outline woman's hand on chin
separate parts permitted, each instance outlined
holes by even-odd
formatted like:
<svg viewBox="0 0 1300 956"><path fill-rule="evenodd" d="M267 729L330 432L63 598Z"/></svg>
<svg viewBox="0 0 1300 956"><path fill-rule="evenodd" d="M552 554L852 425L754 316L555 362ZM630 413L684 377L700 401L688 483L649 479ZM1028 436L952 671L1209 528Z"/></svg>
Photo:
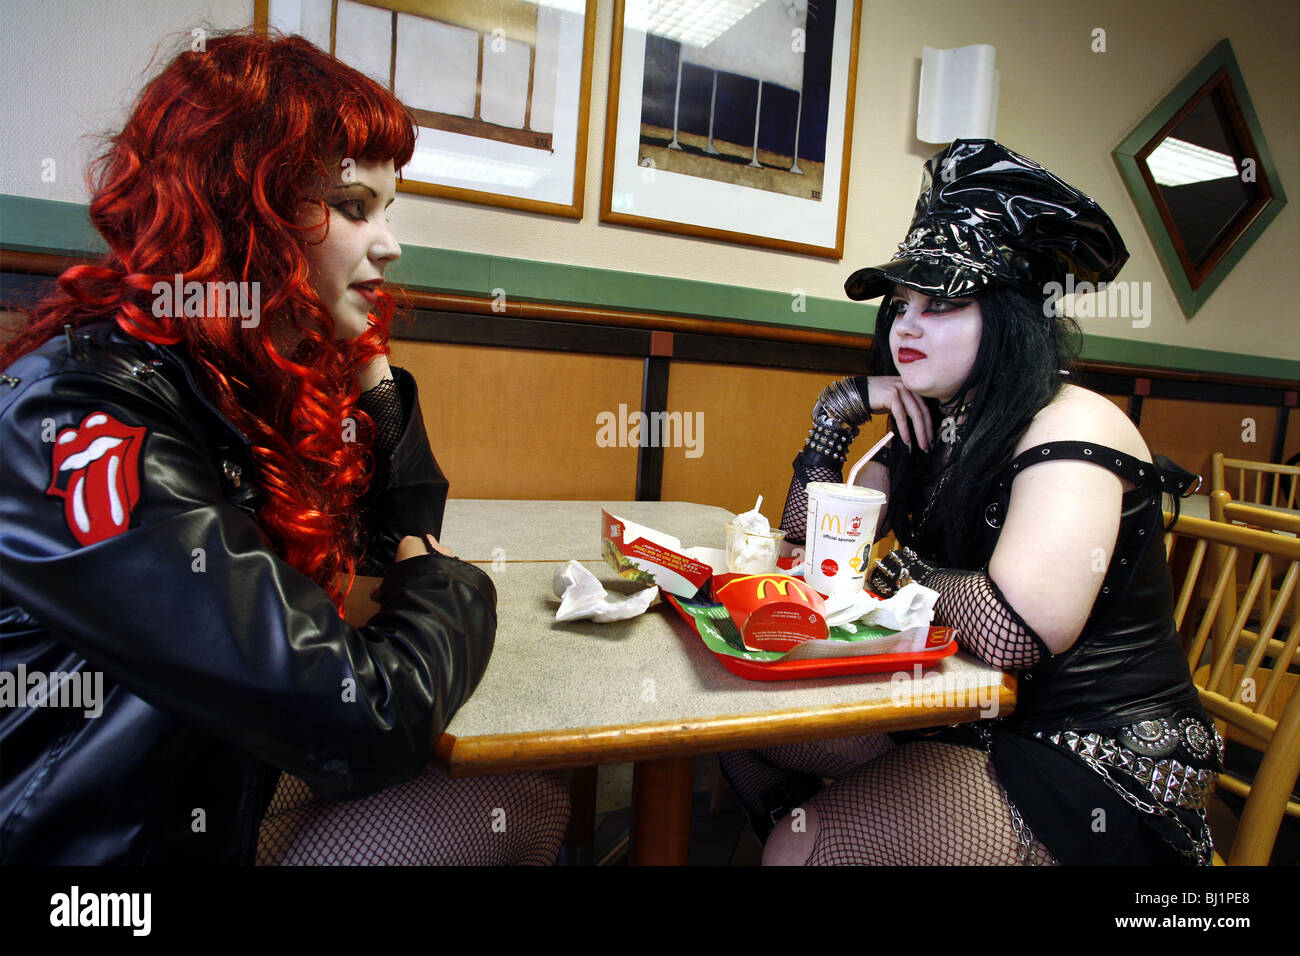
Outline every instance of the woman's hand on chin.
<svg viewBox="0 0 1300 956"><path fill-rule="evenodd" d="M915 437L922 449L928 451L933 443L934 430L929 409L924 399L904 386L901 377L872 375L869 380L868 393L872 412L889 412L893 417L903 442L910 447Z"/></svg>

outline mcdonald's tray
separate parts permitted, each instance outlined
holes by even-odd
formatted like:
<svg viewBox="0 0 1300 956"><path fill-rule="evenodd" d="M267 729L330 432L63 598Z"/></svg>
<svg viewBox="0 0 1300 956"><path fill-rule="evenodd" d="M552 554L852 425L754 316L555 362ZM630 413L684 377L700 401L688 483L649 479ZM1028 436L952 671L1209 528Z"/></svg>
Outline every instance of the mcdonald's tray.
<svg viewBox="0 0 1300 956"><path fill-rule="evenodd" d="M661 592L727 670L747 679L769 681L862 674L896 670L916 664L927 666L956 653L957 643L954 628L931 626L923 648L901 652L788 660L782 660L783 654L769 651L752 651L745 648L726 609L720 604L687 600Z"/></svg>

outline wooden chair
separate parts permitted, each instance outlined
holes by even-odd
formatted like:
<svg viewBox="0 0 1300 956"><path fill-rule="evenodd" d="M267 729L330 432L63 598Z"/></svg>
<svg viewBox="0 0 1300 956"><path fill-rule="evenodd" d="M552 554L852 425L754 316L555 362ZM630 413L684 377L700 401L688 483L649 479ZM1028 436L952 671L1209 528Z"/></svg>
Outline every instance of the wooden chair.
<svg viewBox="0 0 1300 956"><path fill-rule="evenodd" d="M1220 451L1212 455L1211 492L1223 491L1233 494L1232 489L1228 487L1228 468L1237 471L1235 500L1244 503L1262 504L1293 509L1297 507L1297 489L1300 485L1300 465L1285 465L1266 462L1226 458ZM1282 481L1283 476L1289 476L1289 482ZM1249 497L1246 490L1253 485Z"/></svg>
<svg viewBox="0 0 1300 956"><path fill-rule="evenodd" d="M1300 511L1290 512L1270 507L1256 506L1233 501L1226 491L1218 490L1210 493L1209 509L1211 520L1296 537L1300 536ZM1261 592L1263 604L1262 613L1265 617L1271 612L1282 570L1275 567L1273 578ZM1239 565L1237 569L1238 591L1243 593L1255 568ZM1281 625L1289 628L1292 624L1292 617L1284 610Z"/></svg>
<svg viewBox="0 0 1300 956"><path fill-rule="evenodd" d="M1230 865L1267 865L1284 814L1300 818L1300 804L1292 796L1300 766L1300 677L1278 662L1296 663L1300 639L1300 627L1275 637L1285 609L1297 620L1300 603L1300 540L1271 532L1189 517L1180 517L1170 537L1171 546L1191 546L1186 569L1177 590L1174 622L1184 636L1189 664L1203 704L1223 735L1264 754L1253 783L1226 772L1219 774L1218 786L1245 799L1246 804L1228 861ZM1266 612L1263 599L1275 568L1283 569L1282 581ZM1236 585L1238 566L1254 566L1245 592L1239 596ZM1208 584L1208 601L1194 603L1203 584Z"/></svg>
<svg viewBox="0 0 1300 956"><path fill-rule="evenodd" d="M1300 510L1283 511L1278 507L1265 507L1234 501L1228 492L1221 490L1214 490L1209 497L1209 508L1211 520L1233 524L1238 524L1258 529L1300 536Z"/></svg>

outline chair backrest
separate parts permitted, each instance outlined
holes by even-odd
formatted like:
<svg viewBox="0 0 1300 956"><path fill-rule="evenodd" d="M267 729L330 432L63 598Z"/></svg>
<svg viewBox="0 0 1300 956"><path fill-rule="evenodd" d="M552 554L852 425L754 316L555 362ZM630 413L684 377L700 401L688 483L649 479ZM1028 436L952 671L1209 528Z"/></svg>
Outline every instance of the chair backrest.
<svg viewBox="0 0 1300 956"><path fill-rule="evenodd" d="M1261 530L1300 535L1300 510L1293 509L1284 511L1279 508L1259 506L1233 501L1226 491L1215 491L1211 493L1209 509L1212 520L1243 525Z"/></svg>
<svg viewBox="0 0 1300 956"><path fill-rule="evenodd" d="M1238 502L1270 505L1296 509L1297 489L1300 484L1300 465L1287 465L1258 461L1227 458L1219 451L1212 456L1211 491L1226 491ZM1228 474L1229 469L1236 472L1235 489L1229 485L1233 476Z"/></svg>
<svg viewBox="0 0 1300 956"><path fill-rule="evenodd" d="M1181 515L1168 538L1171 550L1179 541L1190 547L1184 573L1178 588L1174 620L1184 638L1190 667L1204 706L1225 734L1264 753L1253 785L1221 773L1220 786L1247 799L1229 860L1230 864L1267 864L1284 813L1300 814L1300 805L1290 799L1300 768L1300 680L1287 666L1300 660L1300 612L1300 538ZM1245 592L1238 594L1237 568L1251 568ZM1279 624L1289 612L1292 626L1278 638ZM1276 572L1281 572L1281 582L1274 592L1270 586Z"/></svg>
<svg viewBox="0 0 1300 956"><path fill-rule="evenodd" d="M1212 491L1209 497L1210 520L1244 526L1270 532L1300 536L1300 511L1288 511L1277 508L1248 505L1233 501L1226 491ZM1276 593L1271 581L1261 595L1264 617L1271 612ZM1237 570L1239 590L1247 586L1252 569L1239 564Z"/></svg>

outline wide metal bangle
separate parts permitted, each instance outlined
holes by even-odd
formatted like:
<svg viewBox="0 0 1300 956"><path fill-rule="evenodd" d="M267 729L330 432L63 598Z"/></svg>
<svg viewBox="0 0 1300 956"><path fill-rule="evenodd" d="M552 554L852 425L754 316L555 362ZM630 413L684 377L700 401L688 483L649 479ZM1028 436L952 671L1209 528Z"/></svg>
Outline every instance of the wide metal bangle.
<svg viewBox="0 0 1300 956"><path fill-rule="evenodd" d="M867 375L842 378L830 384L821 392L814 410L814 420L828 418L853 426L859 426L871 420L871 411L865 399L867 388Z"/></svg>

